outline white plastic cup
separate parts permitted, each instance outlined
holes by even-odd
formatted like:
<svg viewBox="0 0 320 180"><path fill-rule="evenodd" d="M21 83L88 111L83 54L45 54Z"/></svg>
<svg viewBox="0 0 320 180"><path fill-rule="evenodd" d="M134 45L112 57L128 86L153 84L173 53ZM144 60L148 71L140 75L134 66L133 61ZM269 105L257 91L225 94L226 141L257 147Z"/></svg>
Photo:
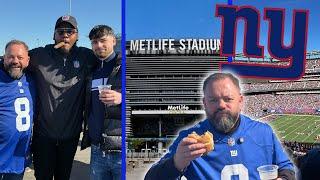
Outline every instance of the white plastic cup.
<svg viewBox="0 0 320 180"><path fill-rule="evenodd" d="M260 179L263 180L268 180L277 179L278 177L278 166L276 165L264 165L257 168L257 169L259 173Z"/></svg>
<svg viewBox="0 0 320 180"><path fill-rule="evenodd" d="M108 85L100 85L98 86L99 94L103 91L107 90L111 90L112 85L110 84L106 84Z"/></svg>

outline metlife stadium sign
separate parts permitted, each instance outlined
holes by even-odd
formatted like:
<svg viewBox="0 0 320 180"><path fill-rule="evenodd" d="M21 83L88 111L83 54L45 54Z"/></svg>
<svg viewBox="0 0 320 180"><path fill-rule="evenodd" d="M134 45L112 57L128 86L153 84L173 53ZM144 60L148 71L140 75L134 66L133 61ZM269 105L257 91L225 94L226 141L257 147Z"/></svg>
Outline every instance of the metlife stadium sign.
<svg viewBox="0 0 320 180"><path fill-rule="evenodd" d="M150 52L157 53L172 53L176 52L181 53L189 53L192 51L218 52L220 49L220 39L194 39L188 38L190 39L177 39L179 40L173 39L149 39L131 40L130 43L130 51L136 53Z"/></svg>

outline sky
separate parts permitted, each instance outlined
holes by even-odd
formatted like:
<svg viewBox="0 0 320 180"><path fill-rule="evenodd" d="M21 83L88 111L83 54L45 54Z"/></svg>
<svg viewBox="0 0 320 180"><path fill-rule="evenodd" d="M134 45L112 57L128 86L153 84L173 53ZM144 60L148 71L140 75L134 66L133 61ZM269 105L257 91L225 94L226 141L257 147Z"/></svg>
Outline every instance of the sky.
<svg viewBox="0 0 320 180"><path fill-rule="evenodd" d="M63 15L69 14L69 0L29 0L25 1L17 0L1 1L0 20L1 27L0 36L0 52L1 56L4 52L5 43L13 39L24 40L28 45L30 49L48 44L54 43L53 38L54 26L57 19ZM88 38L88 35L93 26L100 24L106 24L113 28L117 34L121 34L121 0L71 0L71 15L77 18L79 31L79 38L78 45L91 48L90 42Z"/></svg>
<svg viewBox="0 0 320 180"><path fill-rule="evenodd" d="M216 4L226 4L228 0L203 0L199 1L191 0L126 0L126 39L167 38L220 38L221 28L221 19L214 16ZM0 33L0 54L3 54L5 44L12 39L17 39L25 41L31 49L40 46L52 43L54 25L58 17L69 13L69 0L30 0L26 1L16 0L2 1L0 13L0 22L2 26ZM121 34L121 0L71 0L72 4L71 9L71 14L77 18L79 29L79 38L78 45L90 48L90 42L88 38L88 33L94 25L101 24L106 24L114 28L116 33ZM320 30L320 3L316 0L270 0L266 1L258 0L233 0L233 4L238 5L251 5L262 11L264 7L286 7L285 29L287 36L285 36L285 43L289 43L291 39L292 9L307 9L310 11L309 20L308 39L307 50L320 50L319 36ZM261 16L260 44L266 47L267 33L267 23ZM240 21L238 25L237 40L237 53L242 50L243 38L243 22Z"/></svg>
<svg viewBox="0 0 320 180"><path fill-rule="evenodd" d="M221 32L221 18L215 17L215 10L216 4L227 4L228 0L203 0L199 1L191 0L134 0L126 0L126 36L127 40L138 39L146 39L150 38L154 39L163 38L172 38L176 39L183 38L220 38ZM307 51L316 50L320 50L320 20L320 4L318 0L270 0L266 1L258 0L233 0L233 5L249 5L257 8L260 12L261 17L260 40L260 45L267 46L267 42L268 26L267 21L263 21L263 8L269 7L284 8L286 9L285 23L285 38L284 43L288 45L291 41L291 34L293 9L309 9L309 20ZM242 20L238 24L236 52L238 53L242 53L243 45L243 33L244 29ZM264 51L268 51L266 47ZM266 56L269 53L265 52Z"/></svg>

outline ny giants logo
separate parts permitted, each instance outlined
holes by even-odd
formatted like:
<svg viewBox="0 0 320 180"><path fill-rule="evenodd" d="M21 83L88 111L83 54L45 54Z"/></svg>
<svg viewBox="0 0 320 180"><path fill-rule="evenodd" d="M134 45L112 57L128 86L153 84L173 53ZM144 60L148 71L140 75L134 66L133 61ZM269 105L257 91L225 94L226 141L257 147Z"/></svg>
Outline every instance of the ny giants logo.
<svg viewBox="0 0 320 180"><path fill-rule="evenodd" d="M284 27L285 9L273 8L264 8L264 20L268 21L268 52L272 58L282 61L290 61L289 65L282 65L284 66L256 63L255 64L249 63L226 62L220 63L220 70L232 71L242 77L248 77L270 79L300 79L304 74L306 59L306 53L307 35L309 10L293 10L293 21L291 41L290 47L283 44L284 38ZM243 19L245 23L244 41L243 50L244 55L248 57L263 58L264 56L264 47L259 44L260 30L260 14L258 10L250 6L240 6L242 7L227 5L216 5L216 15L214 16L221 17L222 21L221 42L221 47L220 56L235 56L237 24L237 19Z"/></svg>

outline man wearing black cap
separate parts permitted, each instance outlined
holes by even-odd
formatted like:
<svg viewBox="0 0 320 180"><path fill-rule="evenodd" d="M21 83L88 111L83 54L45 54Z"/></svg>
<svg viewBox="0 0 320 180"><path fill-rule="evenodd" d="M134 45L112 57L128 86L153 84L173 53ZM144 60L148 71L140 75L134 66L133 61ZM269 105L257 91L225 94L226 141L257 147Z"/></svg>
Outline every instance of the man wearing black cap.
<svg viewBox="0 0 320 180"><path fill-rule="evenodd" d="M95 57L91 50L83 47L77 47L76 42L78 39L78 31L76 19L71 16L62 16L56 21L54 34L53 38L56 43L34 49L30 51L30 70L34 76L38 93L37 113L35 116L33 142L32 146L34 159L35 175L37 180L50 179L54 178L58 180L68 180L70 176L73 160L77 147L82 126L85 91L85 84L86 78L91 71L94 65Z"/></svg>

